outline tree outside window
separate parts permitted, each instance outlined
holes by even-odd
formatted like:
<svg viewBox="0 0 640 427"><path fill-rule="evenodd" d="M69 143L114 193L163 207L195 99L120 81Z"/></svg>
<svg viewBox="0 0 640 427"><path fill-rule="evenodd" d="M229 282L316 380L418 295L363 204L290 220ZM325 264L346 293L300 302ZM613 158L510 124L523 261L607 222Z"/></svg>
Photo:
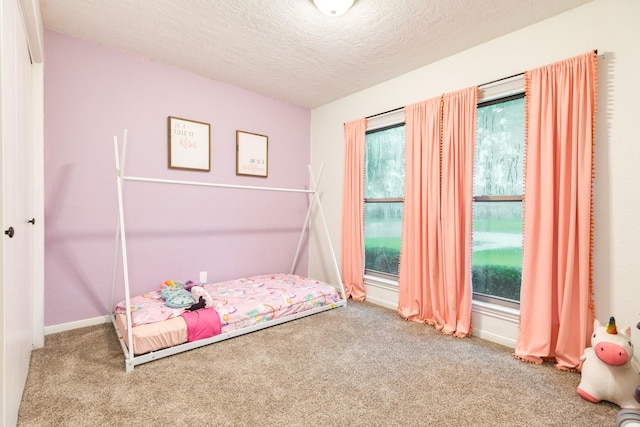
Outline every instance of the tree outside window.
<svg viewBox="0 0 640 427"><path fill-rule="evenodd" d="M401 243L402 219L404 199L405 124L401 124L367 132L366 139L365 162L365 190L364 223L365 269L368 273L397 276Z"/></svg>
<svg viewBox="0 0 640 427"><path fill-rule="evenodd" d="M519 302L522 267L522 205L525 125L524 94L518 96L479 105L477 112L477 128L475 152L472 272L472 282L474 297L515 303Z"/></svg>

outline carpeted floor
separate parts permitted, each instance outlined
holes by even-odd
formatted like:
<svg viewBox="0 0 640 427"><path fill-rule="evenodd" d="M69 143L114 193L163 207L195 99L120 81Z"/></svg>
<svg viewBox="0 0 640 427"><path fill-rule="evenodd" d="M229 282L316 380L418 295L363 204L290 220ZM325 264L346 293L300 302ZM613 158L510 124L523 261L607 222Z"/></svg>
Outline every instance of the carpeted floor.
<svg viewBox="0 0 640 427"><path fill-rule="evenodd" d="M396 312L368 303L351 302L346 306L139 366L132 373L125 373L123 354L111 324L99 325L47 336L45 347L34 351L19 416L19 426L154 426L185 425L230 426L268 425L283 426L613 426L619 407L606 402L592 404L580 398L575 391L581 374L558 371L550 364L538 366L519 361L512 357L512 349L475 338L460 339L443 335L429 326L404 321Z"/></svg>

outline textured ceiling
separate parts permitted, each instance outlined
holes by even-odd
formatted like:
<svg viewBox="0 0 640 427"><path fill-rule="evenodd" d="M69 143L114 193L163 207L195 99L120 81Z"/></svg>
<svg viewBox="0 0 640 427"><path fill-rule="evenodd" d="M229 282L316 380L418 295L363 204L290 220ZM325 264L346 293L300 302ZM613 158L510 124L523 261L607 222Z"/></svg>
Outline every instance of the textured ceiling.
<svg viewBox="0 0 640 427"><path fill-rule="evenodd" d="M45 27L85 40L134 53L158 62L182 68L215 80L232 84L307 108L314 108L398 76L502 35L586 3L592 0L356 0L351 10L339 17L328 17L318 11L311 0L41 0L41 8Z"/></svg>

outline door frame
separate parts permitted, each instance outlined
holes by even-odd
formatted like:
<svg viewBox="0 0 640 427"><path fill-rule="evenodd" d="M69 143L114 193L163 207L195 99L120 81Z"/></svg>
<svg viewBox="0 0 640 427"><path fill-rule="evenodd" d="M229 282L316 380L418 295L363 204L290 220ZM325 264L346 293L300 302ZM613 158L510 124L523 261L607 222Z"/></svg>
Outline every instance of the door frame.
<svg viewBox="0 0 640 427"><path fill-rule="evenodd" d="M0 54L4 68L5 54L11 56L12 52L4 52L5 35L11 41L25 36L27 47L31 62L31 80L26 83L31 86L31 99L27 101L28 116L30 120L27 124L28 134L25 139L32 145L24 148L30 154L31 170L26 177L32 188L31 214L35 220L34 225L28 234L31 236L29 261L33 279L29 282L31 298L25 305L26 315L30 317L31 323L27 343L32 349L44 346L44 116L43 29L38 0L10 0L4 3L0 2L0 20L4 31L0 39L3 45L3 50ZM19 400L23 390L8 390L7 383L8 373L15 368L6 357L8 345L4 317L0 321L0 424L14 424L19 410ZM4 297L7 286L16 286L16 283L6 283L3 273L0 277L0 311L4 312L7 302ZM26 368L23 373L22 366L19 375L26 381L29 360L23 360L19 363ZM0 152L4 151L6 143L16 144L14 140L4 141L3 131L0 135ZM4 252L7 248L5 235L0 243L0 258L4 260ZM14 57L7 57L7 64L10 68L15 62ZM4 111L0 107L0 122L7 118ZM17 14L22 22L21 28L16 27ZM0 219L4 225L4 213L0 212ZM0 185L5 185L4 178L0 177ZM0 70L0 81L6 78ZM0 197L6 197L0 188Z"/></svg>
<svg viewBox="0 0 640 427"><path fill-rule="evenodd" d="M33 228L33 252L32 256L33 274L33 299L32 303L33 325L33 348L39 348L44 346L44 251L45 246L44 237L45 233L44 212L44 66L44 33L39 2L38 0L17 0L26 31L27 42L32 62L32 115L33 119L32 128L32 152L33 214L36 221Z"/></svg>

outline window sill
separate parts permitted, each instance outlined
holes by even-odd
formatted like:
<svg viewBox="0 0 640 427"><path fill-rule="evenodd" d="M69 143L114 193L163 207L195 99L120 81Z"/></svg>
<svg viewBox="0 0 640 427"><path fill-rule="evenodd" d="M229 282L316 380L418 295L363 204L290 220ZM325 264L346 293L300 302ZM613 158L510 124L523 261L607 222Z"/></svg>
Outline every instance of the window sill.
<svg viewBox="0 0 640 427"><path fill-rule="evenodd" d="M516 344L520 314L518 309L482 301L472 300L473 336L513 348ZM365 275L364 281L367 288L367 301L396 311L398 307L398 286L397 281L370 275Z"/></svg>
<svg viewBox="0 0 640 427"><path fill-rule="evenodd" d="M520 310L508 307L497 304L476 300L472 300L472 312L517 324L519 323ZM364 275L364 281L366 285L373 286L380 289L391 291L398 292L398 281L370 275Z"/></svg>
<svg viewBox="0 0 640 427"><path fill-rule="evenodd" d="M388 279L376 276L368 275L364 274L364 280L365 284L377 287L383 289L393 291L398 291L398 284L397 280Z"/></svg>
<svg viewBox="0 0 640 427"><path fill-rule="evenodd" d="M518 324L519 321L520 311L516 309L482 301L474 300L472 302L472 311L483 315Z"/></svg>

